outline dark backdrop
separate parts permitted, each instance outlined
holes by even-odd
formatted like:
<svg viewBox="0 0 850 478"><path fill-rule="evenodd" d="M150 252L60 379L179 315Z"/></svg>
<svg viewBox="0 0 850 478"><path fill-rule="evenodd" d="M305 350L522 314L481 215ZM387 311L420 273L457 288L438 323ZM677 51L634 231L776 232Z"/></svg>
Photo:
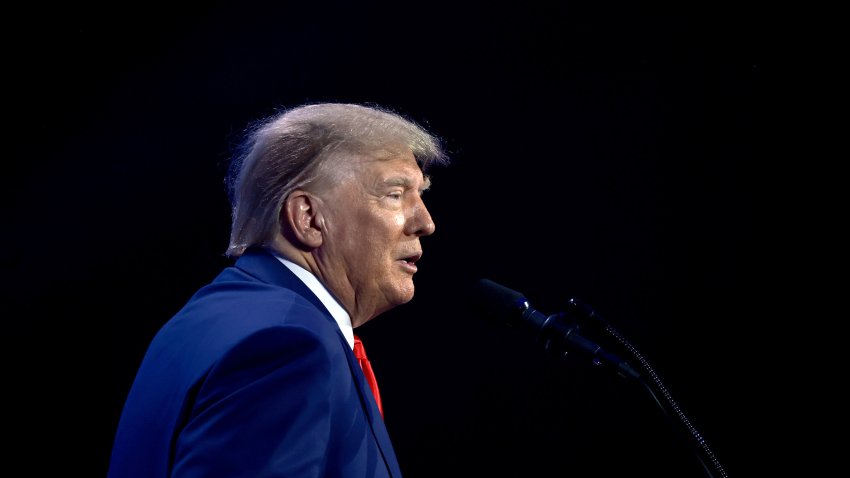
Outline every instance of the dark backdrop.
<svg viewBox="0 0 850 478"><path fill-rule="evenodd" d="M744 477L766 465L755 449L767 393L759 369L763 360L751 341L771 301L755 286L771 280L762 249L759 131L761 28L758 10L745 4L666 5L642 2L529 2L472 6L365 2L317 3L207 1L25 7L7 18L11 26L3 32L7 121L2 250L7 396L14 440L12 459L44 469L103 476L120 410L149 339L189 296L224 267L230 216L222 181L230 149L247 123L281 108L316 101L367 102L387 106L425 125L443 139L454 163L433 171L434 186L426 197L438 231L424 243L415 299L360 328L381 383L388 426L406 477L446 476L450 469L466 476L703 476L646 392L577 358L560 363L549 360L528 336L477 317L466 301L469 283L483 276L524 292L539 310L561 312L571 296L585 300L636 344L731 474Z"/></svg>

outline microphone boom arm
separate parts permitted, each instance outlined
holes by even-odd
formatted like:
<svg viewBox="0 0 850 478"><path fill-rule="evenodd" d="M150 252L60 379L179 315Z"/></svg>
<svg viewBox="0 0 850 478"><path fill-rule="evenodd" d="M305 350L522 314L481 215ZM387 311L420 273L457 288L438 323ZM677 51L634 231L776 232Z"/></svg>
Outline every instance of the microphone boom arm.
<svg viewBox="0 0 850 478"><path fill-rule="evenodd" d="M708 478L715 478L714 470L719 478L726 478L726 473L714 454L670 394L648 362L623 336L588 306L574 299L568 300L569 308L567 312L547 316L531 307L523 294L486 279L481 279L475 287L482 313L508 325L525 329L535 335L546 351L563 358L574 351L590 358L593 364L616 371L622 377L634 380L644 386L677 432L687 431L686 437ZM603 329L609 337L614 339L618 347L624 350L639 363L643 372L650 380L646 380L624 360L578 333L580 323L594 330ZM665 398L664 404L659 398L659 394Z"/></svg>

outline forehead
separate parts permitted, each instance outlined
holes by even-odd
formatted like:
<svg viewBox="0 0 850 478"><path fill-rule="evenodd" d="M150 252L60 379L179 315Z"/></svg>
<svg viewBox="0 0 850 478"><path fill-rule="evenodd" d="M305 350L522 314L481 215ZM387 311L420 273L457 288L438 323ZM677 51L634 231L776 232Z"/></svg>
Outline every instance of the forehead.
<svg viewBox="0 0 850 478"><path fill-rule="evenodd" d="M418 163L410 151L401 154L397 153L358 158L354 160L355 164L354 170L366 181L409 186L418 186L428 181Z"/></svg>

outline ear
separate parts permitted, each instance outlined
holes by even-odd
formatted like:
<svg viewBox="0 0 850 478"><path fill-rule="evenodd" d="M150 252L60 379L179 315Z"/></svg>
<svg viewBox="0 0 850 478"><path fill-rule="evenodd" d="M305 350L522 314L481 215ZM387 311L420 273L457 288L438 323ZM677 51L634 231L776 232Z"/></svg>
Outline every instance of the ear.
<svg viewBox="0 0 850 478"><path fill-rule="evenodd" d="M282 231L293 244L300 248L310 250L321 246L323 242L322 226L324 220L320 212L321 200L315 196L303 190L293 190L288 196L282 207L279 219Z"/></svg>

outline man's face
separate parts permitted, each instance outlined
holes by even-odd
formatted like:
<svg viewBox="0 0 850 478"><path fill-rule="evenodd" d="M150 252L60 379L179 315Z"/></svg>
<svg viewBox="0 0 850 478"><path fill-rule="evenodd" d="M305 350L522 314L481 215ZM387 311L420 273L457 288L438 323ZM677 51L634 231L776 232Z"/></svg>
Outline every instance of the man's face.
<svg viewBox="0 0 850 478"><path fill-rule="evenodd" d="M433 233L436 228L420 196L429 185L412 154L408 153L383 159L361 158L351 160L343 166L343 171L335 183L323 197L323 245L316 252L323 271L322 275L326 283L352 315L353 326L357 326L392 307L410 301L414 294L413 276L417 269L415 263L421 256L422 250L419 238Z"/></svg>

